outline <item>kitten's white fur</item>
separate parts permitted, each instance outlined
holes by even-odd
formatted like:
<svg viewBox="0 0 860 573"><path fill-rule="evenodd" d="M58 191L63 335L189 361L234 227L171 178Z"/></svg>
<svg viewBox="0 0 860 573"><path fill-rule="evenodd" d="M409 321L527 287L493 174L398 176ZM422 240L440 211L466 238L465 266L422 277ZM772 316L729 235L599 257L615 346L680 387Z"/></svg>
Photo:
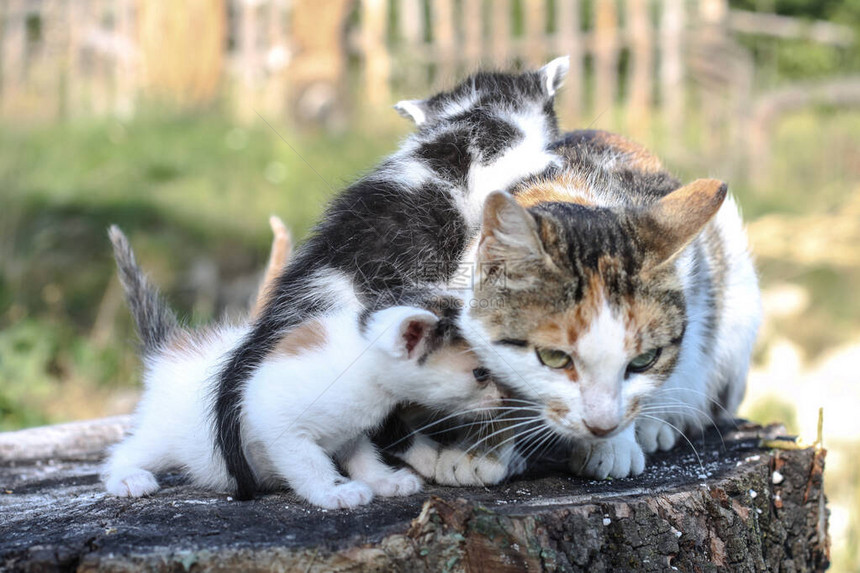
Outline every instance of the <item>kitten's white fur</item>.
<svg viewBox="0 0 860 573"><path fill-rule="evenodd" d="M409 401L446 410L494 405L499 395L493 384L482 388L475 380L472 370L477 365L461 360L428 360L425 365L418 364L430 328L435 326L437 317L424 309L396 306L373 314L364 333L358 328L356 307L352 306L321 318L325 334L325 346L302 351L298 356L272 355L251 378L242 404L244 435L250 459L260 481L271 487L287 483L304 499L325 508L350 507L369 502L373 496L409 495L420 490L422 481L408 470L394 470L383 463L364 432L376 427L398 402ZM133 435L113 449L104 469L107 490L114 495L135 497L153 493L159 486L153 474L172 468L182 469L196 485L213 490L228 490L233 486L220 455L215 452L210 416L210 381L217 372L222 358L244 335L248 327L224 327L198 339L192 348L168 350L146 361L145 391L138 408ZM404 341L407 327L423 324L424 336L413 348ZM353 481L346 480L336 468L333 458L341 462Z"/></svg>

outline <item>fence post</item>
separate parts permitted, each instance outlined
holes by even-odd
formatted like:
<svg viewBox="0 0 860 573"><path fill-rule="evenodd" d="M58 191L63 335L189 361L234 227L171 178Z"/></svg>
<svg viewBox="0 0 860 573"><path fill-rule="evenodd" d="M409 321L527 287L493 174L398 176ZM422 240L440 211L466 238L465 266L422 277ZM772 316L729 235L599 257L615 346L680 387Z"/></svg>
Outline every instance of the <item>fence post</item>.
<svg viewBox="0 0 860 573"><path fill-rule="evenodd" d="M685 96L683 85L683 64L682 51L684 28L684 17L685 13L684 0L663 0L660 21L660 68L659 73L661 106L666 130L667 139L673 145L677 145L681 137Z"/></svg>
<svg viewBox="0 0 860 573"><path fill-rule="evenodd" d="M611 124L617 92L617 54L618 32L618 17L617 10L614 0L595 0L594 7L595 12L594 39L594 73L595 81L594 104L594 112L599 115L606 112Z"/></svg>
<svg viewBox="0 0 860 573"><path fill-rule="evenodd" d="M361 10L362 40L362 46L364 53L364 73L365 99L368 104L374 107L378 107L390 102L390 61L385 39L387 24L387 2L383 0L362 0Z"/></svg>
<svg viewBox="0 0 860 573"><path fill-rule="evenodd" d="M290 25L293 55L285 75L289 78L290 110L296 118L305 121L339 121L339 107L345 104L342 92L343 81L346 73L346 50L344 44L344 23L353 5L352 0L291 0ZM377 88L387 90L387 73L383 84Z"/></svg>
<svg viewBox="0 0 860 573"><path fill-rule="evenodd" d="M726 0L699 0L699 24L696 55L699 59L698 67L703 71L698 82L702 116L704 121L703 137L706 153L711 156L717 155L721 140L721 134L727 126L724 125L726 102L722 96L726 93L725 80L731 81L731 71L725 68L731 64L726 44L727 40L725 34L728 5ZM716 56L722 56L723 62L716 68L710 60Z"/></svg>
<svg viewBox="0 0 860 573"><path fill-rule="evenodd" d="M434 84L438 86L447 86L453 82L455 74L457 55L455 48L454 11L453 0L436 0L431 5L431 21L433 25L434 45L434 50L436 66L436 72Z"/></svg>
<svg viewBox="0 0 860 573"><path fill-rule="evenodd" d="M559 53L569 55L570 61L570 66L567 80L561 92L561 104L560 108L567 116L572 125L576 125L581 119L583 114L584 82L583 53L580 11L581 7L579 0L558 0L556 4L556 27L557 49Z"/></svg>
<svg viewBox="0 0 860 573"><path fill-rule="evenodd" d="M2 92L4 112L8 113L16 106L23 82L26 43L25 26L25 6L23 0L6 0L3 10L2 29L0 52L2 52L2 62L0 62L0 70L2 82L0 86Z"/></svg>
<svg viewBox="0 0 860 573"><path fill-rule="evenodd" d="M631 134L636 138L644 138L650 127L650 117L652 96L653 58L653 49L652 26L648 9L648 0L627 0L627 14L628 28L630 35L630 62L631 60L629 98L627 108L627 124Z"/></svg>
<svg viewBox="0 0 860 573"><path fill-rule="evenodd" d="M510 0L499 0L493 3L491 13L492 17L493 59L495 65L504 68L508 66L508 59L510 56L510 47L512 30L511 21L511 5Z"/></svg>
<svg viewBox="0 0 860 573"><path fill-rule="evenodd" d="M528 62L533 68L543 64L546 57L546 45L545 40L547 35L546 28L547 9L546 4L546 0L526 0L524 13L525 23L526 53L526 58Z"/></svg>
<svg viewBox="0 0 860 573"><path fill-rule="evenodd" d="M468 66L478 66L483 54L483 19L482 0L462 0L464 40L464 53L466 60Z"/></svg>

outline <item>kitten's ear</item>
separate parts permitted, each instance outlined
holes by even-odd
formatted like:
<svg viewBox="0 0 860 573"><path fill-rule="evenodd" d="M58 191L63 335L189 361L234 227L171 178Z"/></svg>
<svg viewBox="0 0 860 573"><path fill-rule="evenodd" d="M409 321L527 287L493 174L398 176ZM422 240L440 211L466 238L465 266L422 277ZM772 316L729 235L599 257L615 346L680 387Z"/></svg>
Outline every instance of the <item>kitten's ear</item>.
<svg viewBox="0 0 860 573"><path fill-rule="evenodd" d="M544 253L543 246L538 233L537 224L533 216L508 193L500 191L490 193L484 203L482 228L478 250L478 258L480 262L503 261L507 259L520 259L533 258Z"/></svg>
<svg viewBox="0 0 860 573"><path fill-rule="evenodd" d="M398 306L389 308L373 313L368 323L366 338L375 345L397 359L409 360L422 356L427 349L428 341L433 334L439 318L431 312L420 308L404 306Z"/></svg>
<svg viewBox="0 0 860 573"><path fill-rule="evenodd" d="M645 268L654 268L670 260L692 241L718 211L727 195L727 184L721 181L712 179L699 179L665 196L659 201L642 212L639 224L640 235L649 250L649 263Z"/></svg>
<svg viewBox="0 0 860 573"><path fill-rule="evenodd" d="M429 116L429 107L425 100L403 100L394 105L394 109L403 117L412 121L419 127L426 122Z"/></svg>
<svg viewBox="0 0 860 573"><path fill-rule="evenodd" d="M562 85L568 73L570 64L570 60L569 56L563 56L553 60L541 68L539 71L542 81L543 88L549 97L553 97L557 91Z"/></svg>

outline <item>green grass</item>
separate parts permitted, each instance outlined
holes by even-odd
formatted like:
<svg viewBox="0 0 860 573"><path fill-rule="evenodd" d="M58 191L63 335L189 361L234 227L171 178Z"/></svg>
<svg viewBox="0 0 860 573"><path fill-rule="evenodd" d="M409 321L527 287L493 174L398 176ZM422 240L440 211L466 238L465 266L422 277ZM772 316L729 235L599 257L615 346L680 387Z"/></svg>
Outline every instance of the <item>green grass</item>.
<svg viewBox="0 0 860 573"><path fill-rule="evenodd" d="M114 120L29 129L4 126L0 129L0 315L0 430L79 417L81 403L67 402L63 408L50 405L86 387L94 401L108 400L111 388L131 385L136 378L131 329L124 309L106 294L115 273L105 229L111 224L119 224L129 236L143 265L181 313L196 321L209 320L222 301L212 300L202 305L199 294L187 284L196 262L207 260L217 269L217 281L226 283L262 269L271 237L267 222L268 214L279 214L299 237L306 233L332 193L395 148L399 135L394 128L374 136L277 132L262 124L240 128L217 116L144 117L126 124ZM108 325L97 321L107 311Z"/></svg>

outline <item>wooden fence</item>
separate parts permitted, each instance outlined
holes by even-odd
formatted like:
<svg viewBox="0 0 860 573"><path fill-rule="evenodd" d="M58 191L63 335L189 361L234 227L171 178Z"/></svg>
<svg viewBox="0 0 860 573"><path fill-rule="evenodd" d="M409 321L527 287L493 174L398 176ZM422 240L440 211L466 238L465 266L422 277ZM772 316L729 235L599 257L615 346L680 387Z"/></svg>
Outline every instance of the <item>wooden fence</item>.
<svg viewBox="0 0 860 573"><path fill-rule="evenodd" d="M853 43L851 31L824 22L806 25L779 16L730 11L723 0L0 0L0 117L51 119L102 114L132 115L141 101L168 101L173 105L196 106L226 103L240 120L255 120L257 113L274 121L338 121L358 109L387 110L399 97L417 97L452 83L467 72L482 67L537 66L562 53L571 55L571 73L558 105L567 125L586 125L599 118L599 125L624 129L639 138L657 128L666 140L681 141L691 117L703 122L704 148L732 147L742 138L744 122L752 105L755 70L747 53L733 40L737 32L799 37L842 46Z"/></svg>

